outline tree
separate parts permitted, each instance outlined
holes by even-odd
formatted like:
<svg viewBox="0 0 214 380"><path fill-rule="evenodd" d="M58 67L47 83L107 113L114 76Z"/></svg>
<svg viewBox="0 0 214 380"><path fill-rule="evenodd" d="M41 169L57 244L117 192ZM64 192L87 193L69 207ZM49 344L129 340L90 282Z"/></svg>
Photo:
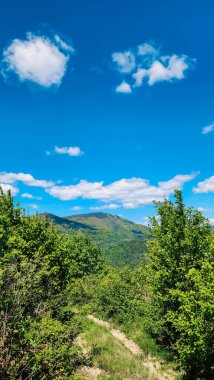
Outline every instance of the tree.
<svg viewBox="0 0 214 380"><path fill-rule="evenodd" d="M175 191L175 203L168 200L156 203L157 217L151 218L152 230L155 239L149 241L149 263L147 267L149 294L149 300L148 304L150 321L149 328L159 341L174 350L181 360L182 366L189 372L203 373L212 371L211 358L213 354L213 346L209 337L213 336L214 308L212 292L213 288L213 243L210 226L207 220L199 211L184 207L181 191Z"/></svg>
<svg viewBox="0 0 214 380"><path fill-rule="evenodd" d="M0 187L0 323L0 379L18 380L39 378L44 379L74 379L73 372L76 366L80 364L82 360L81 354L74 344L74 340L80 330L81 325L72 311L72 307L65 296L68 286L71 282L88 274L95 273L102 269L103 262L100 250L91 244L87 238L81 235L69 237L62 234L46 220L42 220L39 216L28 216L23 209L14 207L13 199L10 193L4 194Z"/></svg>

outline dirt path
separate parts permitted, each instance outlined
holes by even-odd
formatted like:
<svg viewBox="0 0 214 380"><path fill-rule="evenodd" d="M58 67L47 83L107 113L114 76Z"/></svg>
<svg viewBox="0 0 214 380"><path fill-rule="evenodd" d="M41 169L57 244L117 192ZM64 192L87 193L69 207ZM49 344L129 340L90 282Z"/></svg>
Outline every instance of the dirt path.
<svg viewBox="0 0 214 380"><path fill-rule="evenodd" d="M111 324L105 321L101 320L97 318L92 315L87 315L88 319L101 326L107 328L113 337L118 340L134 355L145 355L144 353L136 343L132 340L128 339L124 333L119 330L116 330L112 328ZM143 365L147 368L150 374L152 379L161 380L173 380L176 378L172 371L171 370L165 371L164 375L161 371L160 365L161 364L149 355L143 360Z"/></svg>

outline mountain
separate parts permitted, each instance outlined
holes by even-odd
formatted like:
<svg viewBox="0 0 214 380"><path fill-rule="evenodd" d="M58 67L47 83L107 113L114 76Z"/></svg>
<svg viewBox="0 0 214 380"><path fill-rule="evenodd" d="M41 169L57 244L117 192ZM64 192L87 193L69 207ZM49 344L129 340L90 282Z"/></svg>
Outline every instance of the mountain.
<svg viewBox="0 0 214 380"><path fill-rule="evenodd" d="M146 249L146 244L145 239L150 237L149 228L112 214L101 212L94 212L96 213L91 213L67 216L62 218L52 214L46 214L47 216L53 223L61 228L63 232L72 233L75 231L80 231L89 235L93 241L95 241L102 249L105 255L112 265L120 267L127 265L131 267L136 266L143 259ZM40 216L44 217L45 213Z"/></svg>

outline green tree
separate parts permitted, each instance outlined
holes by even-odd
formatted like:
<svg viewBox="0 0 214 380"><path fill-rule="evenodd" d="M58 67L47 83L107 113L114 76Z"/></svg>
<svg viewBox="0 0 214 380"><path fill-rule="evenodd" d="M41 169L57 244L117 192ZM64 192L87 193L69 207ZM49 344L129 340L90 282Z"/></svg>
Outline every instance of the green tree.
<svg viewBox="0 0 214 380"><path fill-rule="evenodd" d="M14 207L11 193L4 194L0 187L0 323L0 379L32 379L36 378L45 379L74 379L73 370L82 361L81 354L74 344L74 340L80 330L81 323L76 318L66 298L67 288L72 281L92 273L96 273L102 269L103 262L100 250L96 247L84 236L80 235L69 237L59 233L47 220L43 220L38 216L28 216L23 209Z"/></svg>
<svg viewBox="0 0 214 380"><path fill-rule="evenodd" d="M213 338L214 315L213 292L213 254L211 229L208 222L199 211L184 207L181 191L175 191L175 203L168 200L156 203L158 218L152 217L151 222L154 239L149 241L149 262L147 269L149 296L147 301L149 310L148 327L160 342L170 347L179 355L182 365L188 372L203 373L212 371L213 344L209 344Z"/></svg>

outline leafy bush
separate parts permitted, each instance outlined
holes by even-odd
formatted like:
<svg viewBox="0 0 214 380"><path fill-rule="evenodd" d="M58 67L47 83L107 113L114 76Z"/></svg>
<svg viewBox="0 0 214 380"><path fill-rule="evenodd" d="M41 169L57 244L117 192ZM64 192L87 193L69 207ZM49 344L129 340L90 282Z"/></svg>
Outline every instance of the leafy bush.
<svg viewBox="0 0 214 380"><path fill-rule="evenodd" d="M149 242L149 255L150 261L147 267L147 278L149 291L148 304L148 327L160 342L173 349L178 356L182 367L190 374L192 379L200 375L209 377L213 374L214 358L214 283L214 266L213 253L214 244L210 226L208 222L199 211L189 208L185 209L180 191L175 191L176 203L166 200L162 203L156 203L159 219L152 217L152 223L154 239Z"/></svg>
<svg viewBox="0 0 214 380"><path fill-rule="evenodd" d="M100 250L91 244L87 237L81 235L70 237L62 235L46 220L41 220L39 216L32 217L25 214L24 210L13 207L13 200L9 192L6 196L0 188L0 316L0 379L31 379L35 378L46 379L73 379L73 370L83 360L74 344L74 340L81 329L81 321L77 320L72 310L72 306L65 297L69 283L88 274L99 272L102 268L103 262Z"/></svg>
<svg viewBox="0 0 214 380"><path fill-rule="evenodd" d="M95 304L97 304L99 309L103 314L107 318L112 318L116 320L121 323L127 320L133 320L139 316L144 314L144 306L145 304L143 296L144 290L144 278L142 274L141 267L133 271L127 268L119 270L110 270L108 274L104 277L101 280L94 297Z"/></svg>

